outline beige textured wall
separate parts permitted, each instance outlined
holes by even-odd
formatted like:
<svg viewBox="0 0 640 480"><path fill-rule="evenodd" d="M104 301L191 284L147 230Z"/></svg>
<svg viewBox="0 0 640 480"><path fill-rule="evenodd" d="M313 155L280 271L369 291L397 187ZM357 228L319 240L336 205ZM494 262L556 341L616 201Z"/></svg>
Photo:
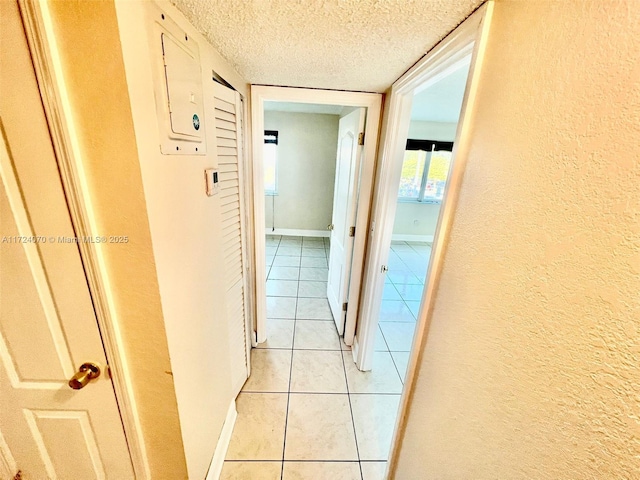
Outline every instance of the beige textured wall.
<svg viewBox="0 0 640 480"><path fill-rule="evenodd" d="M325 230L332 217L333 199L338 133L339 115L334 115L287 112L265 111L264 125L266 130L277 130L279 134L277 150L278 173L278 196L265 196L265 209L266 226L269 231L273 221L272 200L275 208L275 229Z"/></svg>
<svg viewBox="0 0 640 480"><path fill-rule="evenodd" d="M101 235L127 235L130 241L125 245L106 245L103 250L116 317L125 348L152 478L156 479L187 479L187 473L171 365L169 355L155 262L133 126L114 5L110 0L94 1L67 0L50 2L55 35L59 48L82 156L82 163L91 197L91 203Z"/></svg>
<svg viewBox="0 0 640 480"><path fill-rule="evenodd" d="M640 470L640 193L639 48L640 2L591 1L497 2L471 135L471 148L426 343L419 362L419 370L395 475L396 479L633 479Z"/></svg>
<svg viewBox="0 0 640 480"><path fill-rule="evenodd" d="M165 15L179 25L198 46L201 65L204 105L204 125L207 143L207 155L162 155L159 148L160 140L154 94L153 68L163 64L158 49L151 47L148 35L155 25L148 19L161 17L152 2L115 2L137 145L159 285L189 478L200 479L206 476L229 407L236 397L232 388L226 307L225 262L222 240L220 195L209 197L205 194L204 169L217 167L212 70L224 78L242 94L247 95L247 85L172 5L161 3ZM156 88L164 88L162 81Z"/></svg>

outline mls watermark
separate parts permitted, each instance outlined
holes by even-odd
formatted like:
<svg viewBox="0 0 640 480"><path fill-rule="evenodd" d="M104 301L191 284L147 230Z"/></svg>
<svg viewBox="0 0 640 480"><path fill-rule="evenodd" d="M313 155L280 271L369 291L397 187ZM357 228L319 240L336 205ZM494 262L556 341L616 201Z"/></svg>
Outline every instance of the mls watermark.
<svg viewBox="0 0 640 480"><path fill-rule="evenodd" d="M15 235L13 236L4 236L0 237L0 244L42 244L46 243L55 244L125 244L129 242L129 237L125 235L87 236L78 237L74 236L25 236Z"/></svg>

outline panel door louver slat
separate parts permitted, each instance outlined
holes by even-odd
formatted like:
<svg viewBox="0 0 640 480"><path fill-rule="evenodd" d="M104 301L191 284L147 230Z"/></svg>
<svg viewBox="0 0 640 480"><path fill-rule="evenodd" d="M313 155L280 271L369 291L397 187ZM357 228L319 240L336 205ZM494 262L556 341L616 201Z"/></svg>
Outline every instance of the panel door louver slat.
<svg viewBox="0 0 640 480"><path fill-rule="evenodd" d="M216 137L219 138L236 139L237 137L236 132L228 130L217 129L216 132Z"/></svg>
<svg viewBox="0 0 640 480"><path fill-rule="evenodd" d="M215 118L231 122L236 123L236 118L235 114L227 112L223 110L219 109L215 109L214 116L215 114Z"/></svg>
<svg viewBox="0 0 640 480"><path fill-rule="evenodd" d="M236 167L232 164L220 164L218 168L218 169L220 173L235 172L237 171Z"/></svg>
<svg viewBox="0 0 640 480"><path fill-rule="evenodd" d="M216 146L220 183L219 198L221 209L222 248L224 255L224 282L226 290L228 328L230 345L232 381L235 393L239 392L247 377L248 371L245 299L244 263L242 241L242 210L240 190L241 181L239 161L239 141L236 104L226 100L237 99L237 93L216 83L215 90L214 106Z"/></svg>
<svg viewBox="0 0 640 480"><path fill-rule="evenodd" d="M218 129L226 130L236 132L235 125L235 123L220 119L215 119L215 128Z"/></svg>
<svg viewBox="0 0 640 480"><path fill-rule="evenodd" d="M235 108L235 104L226 101L216 96L215 99L215 109L217 110L221 110L225 111L229 113L235 113L236 109Z"/></svg>
<svg viewBox="0 0 640 480"><path fill-rule="evenodd" d="M238 172L220 172L220 177L221 181L236 180L238 180Z"/></svg>
<svg viewBox="0 0 640 480"><path fill-rule="evenodd" d="M237 149L235 148L219 146L217 148L217 154L220 155L228 155L233 156L237 155Z"/></svg>
<svg viewBox="0 0 640 480"><path fill-rule="evenodd" d="M238 195L227 195L223 198L222 195L220 199L221 207L226 206L227 206L238 201Z"/></svg>
<svg viewBox="0 0 640 480"><path fill-rule="evenodd" d="M217 145L221 147L227 147L236 148L237 146L237 141L234 139L230 139L222 137L217 137Z"/></svg>

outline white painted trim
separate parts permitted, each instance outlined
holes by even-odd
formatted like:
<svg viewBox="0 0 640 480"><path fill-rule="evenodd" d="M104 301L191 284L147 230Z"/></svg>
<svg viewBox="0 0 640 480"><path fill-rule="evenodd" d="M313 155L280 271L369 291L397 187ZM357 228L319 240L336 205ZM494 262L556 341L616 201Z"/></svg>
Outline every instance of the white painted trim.
<svg viewBox="0 0 640 480"><path fill-rule="evenodd" d="M247 216L245 203L247 199L247 189L245 169L246 162L244 158L245 151L244 116L243 100L242 96L239 92L233 91L236 95L237 129L238 166L239 188L241 192L239 196L239 200L241 240L241 247L243 278L243 295L245 339L245 353L247 372L247 379L251 373L251 357L250 353L252 344L253 333L253 323L251 315L252 307L251 301L253 296L249 293L253 290L253 285L250 280L251 266L250 258L247 254L248 249L247 244L248 237L246 220Z"/></svg>
<svg viewBox="0 0 640 480"><path fill-rule="evenodd" d="M220 434L212 460L205 480L218 480L221 474L223 468L226 455L231 439L237 416L236 404L234 399L229 406L223 428Z"/></svg>
<svg viewBox="0 0 640 480"><path fill-rule="evenodd" d="M10 450L8 445L5 440L2 434L2 431L0 431L0 472L1 478L5 478L9 479L17 475L18 469L17 463Z"/></svg>
<svg viewBox="0 0 640 480"><path fill-rule="evenodd" d="M386 474L389 479L395 477L402 439L406 428L410 404L417 381L420 354L426 345L436 293L440 277L449 235L451 229L466 165L470 143L470 132L482 67L487 45L494 6L494 0L488 0L397 82L397 93L392 91L392 96L407 96L430 76L438 73L438 67L447 64L446 59L460 59L460 52L468 52L471 43L472 58L454 145L449 181L445 193L438 220L419 313L405 379L405 384L398 412ZM374 349L375 327L366 339L371 355ZM384 285L384 275L377 275L373 282ZM390 112L391 118L396 118L402 111ZM373 263L373 273L378 264ZM376 251L374 256L380 256L380 252ZM374 319L377 328L377 315ZM393 160L387 157L387 163ZM392 147L385 142L385 147Z"/></svg>
<svg viewBox="0 0 640 480"><path fill-rule="evenodd" d="M385 122L383 126L381 147L378 168L376 196L373 203L372 222L375 226L370 239L368 258L363 285L362 306L361 317L366 320L358 328L358 335L361 348L356 363L360 370L370 370L372 362L385 275L381 267L387 263L395 216L402 161L409 127L412 103L415 90L433 77L441 77L444 72L450 71L473 53L482 13L487 8L483 6L457 28L418 62L404 75L392 85ZM453 160L455 164L455 146L460 141L459 137L464 114L461 115L454 144ZM471 74L470 70L465 97L465 101L469 91ZM439 218L443 218L444 206L444 198L440 208ZM453 194L450 180L446 194ZM438 238L437 227L433 240ZM434 250L431 257L433 262Z"/></svg>
<svg viewBox="0 0 640 480"><path fill-rule="evenodd" d="M269 227L265 231L265 235L275 235L290 236L313 237L322 237L329 238L330 232L326 230L310 230L288 229L276 229L272 231Z"/></svg>
<svg viewBox="0 0 640 480"><path fill-rule="evenodd" d="M273 101L338 105L349 107L365 107L367 111L359 196L359 202L357 207L356 234L354 241L353 256L350 279L349 303L358 308L348 308L345 326L344 340L347 345L352 344L355 334L357 319L361 317L359 310L362 278L363 278L365 251L369 228L370 211L373 188L382 102L382 94L283 87L275 87L252 85L251 90L252 107L253 169L253 200L255 226L265 225L264 188L263 182L262 151L264 124L264 101ZM256 320L258 343L266 341L266 283L258 281L256 285ZM266 278L266 257L264 237L260 228L256 228L255 244L256 278Z"/></svg>
<svg viewBox="0 0 640 480"><path fill-rule="evenodd" d="M400 234L392 234L391 241L395 241L418 242L425 242L432 243L434 239L434 235L422 235Z"/></svg>
<svg viewBox="0 0 640 480"><path fill-rule="evenodd" d="M96 236L99 232L97 227L81 161L80 149L74 127L73 116L52 20L47 1L29 0L19 0L20 8L48 123L73 224L79 237ZM80 242L79 247L95 309L97 319L110 369L111 376L135 475L140 480L150 479L150 471L129 370L118 324L108 279L100 245Z"/></svg>

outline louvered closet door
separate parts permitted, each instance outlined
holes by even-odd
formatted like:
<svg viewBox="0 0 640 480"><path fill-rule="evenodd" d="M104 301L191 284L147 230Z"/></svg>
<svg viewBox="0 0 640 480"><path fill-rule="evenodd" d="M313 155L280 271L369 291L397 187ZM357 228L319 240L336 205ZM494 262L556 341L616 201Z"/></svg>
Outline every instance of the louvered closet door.
<svg viewBox="0 0 640 480"><path fill-rule="evenodd" d="M239 93L219 84L214 84L215 126L220 187L221 219L225 265L225 282L232 379L234 391L239 392L248 376L248 348L250 342L246 325L245 272L243 225L244 218L242 173L241 124L242 111Z"/></svg>

